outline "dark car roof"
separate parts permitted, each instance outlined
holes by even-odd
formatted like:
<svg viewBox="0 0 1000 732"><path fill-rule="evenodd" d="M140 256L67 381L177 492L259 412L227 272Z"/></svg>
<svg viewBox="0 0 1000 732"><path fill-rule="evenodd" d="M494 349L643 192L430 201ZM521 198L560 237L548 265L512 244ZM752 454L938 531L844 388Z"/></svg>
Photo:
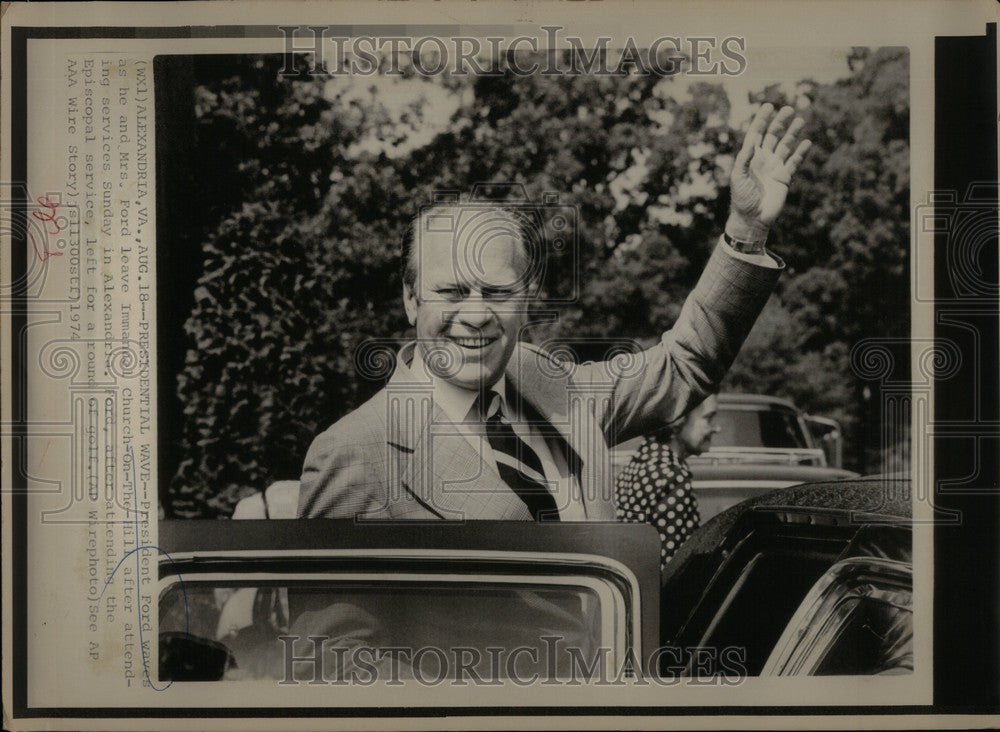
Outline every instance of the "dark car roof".
<svg viewBox="0 0 1000 732"><path fill-rule="evenodd" d="M746 404L783 407L796 411L798 410L794 403L790 400L785 398L760 394L723 392L718 395L718 402L720 407L735 404Z"/></svg>
<svg viewBox="0 0 1000 732"><path fill-rule="evenodd" d="M545 523L487 520L465 521L389 521L312 518L308 519L191 520L165 520L160 522L159 547L162 553L260 551L275 549L298 550L374 548L389 549L435 549L465 551L495 550L584 553L598 553L630 566L646 554L659 550L658 536L652 526L606 522L586 524L583 531L576 522Z"/></svg>
<svg viewBox="0 0 1000 732"><path fill-rule="evenodd" d="M909 523L912 516L910 481L906 479L876 477L803 484L774 490L736 505L716 516L697 531L680 548L667 566L664 575L664 583L680 570L690 556L712 552L723 540L740 517L749 511L766 508L789 507L805 514L812 514L825 520L839 520L859 523L864 520Z"/></svg>

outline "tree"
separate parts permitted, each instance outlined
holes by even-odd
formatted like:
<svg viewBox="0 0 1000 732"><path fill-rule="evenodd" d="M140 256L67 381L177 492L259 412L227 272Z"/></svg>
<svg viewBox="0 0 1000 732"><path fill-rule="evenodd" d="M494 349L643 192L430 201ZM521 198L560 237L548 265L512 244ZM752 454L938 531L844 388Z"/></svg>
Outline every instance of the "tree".
<svg viewBox="0 0 1000 732"><path fill-rule="evenodd" d="M836 376L836 383L847 377L850 390L838 411L830 408L822 382L798 397L801 407L817 413L840 411L848 438L846 455L849 465L863 472L882 470L879 455L884 418L878 386L851 372L846 354L863 339L910 336L909 247L909 150L908 51L899 47L875 50L854 49L848 57L851 76L830 85L806 83L808 99L806 133L815 143L798 173L795 187L774 233L775 247L787 261L788 274L780 286L779 297L801 328L802 363L823 362L837 343L838 368L822 367L820 373ZM908 370L908 353L901 353L900 372Z"/></svg>

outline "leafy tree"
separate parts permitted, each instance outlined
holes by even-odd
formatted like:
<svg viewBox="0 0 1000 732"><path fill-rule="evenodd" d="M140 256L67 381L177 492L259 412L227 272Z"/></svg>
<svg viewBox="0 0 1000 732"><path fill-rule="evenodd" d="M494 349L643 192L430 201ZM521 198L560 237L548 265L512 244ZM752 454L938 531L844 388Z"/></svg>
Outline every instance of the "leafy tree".
<svg viewBox="0 0 1000 732"><path fill-rule="evenodd" d="M779 286L779 300L793 316L799 354L790 365L785 384L775 384L773 393L793 397L802 408L841 419L847 438L846 456L850 466L863 472L883 470L880 454L883 419L878 383L870 383L851 372L848 355L853 345L866 338L910 336L909 251L909 158L908 51L897 48L875 49L854 49L848 57L851 76L832 84L805 83L810 104L804 111L807 122L805 134L815 142L798 173L788 204L776 224L774 248L785 258L789 270ZM742 373L749 371L752 351L744 349L736 369ZM901 353L900 373L907 371L907 354ZM778 102L772 89L762 96Z"/></svg>

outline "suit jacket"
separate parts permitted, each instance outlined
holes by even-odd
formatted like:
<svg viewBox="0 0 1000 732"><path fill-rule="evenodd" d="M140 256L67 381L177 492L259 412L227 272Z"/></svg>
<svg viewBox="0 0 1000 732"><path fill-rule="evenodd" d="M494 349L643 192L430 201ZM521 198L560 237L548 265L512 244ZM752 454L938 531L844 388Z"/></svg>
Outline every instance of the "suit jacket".
<svg viewBox="0 0 1000 732"><path fill-rule="evenodd" d="M663 334L657 345L636 355L578 365L557 360L545 351L523 342L517 345L505 371L509 386L523 402L521 411L536 415L551 447L567 455L579 488L563 499L580 503L587 520L615 521L614 488L610 446L655 430L683 415L718 386L771 293L782 268L755 265L719 243L672 329ZM309 449L301 477L299 517L394 519L481 519L532 520L526 506L501 479L494 465L484 465L478 450L447 421L441 409L433 404L431 384L406 367L414 344L402 348L396 368L385 389L318 436Z"/></svg>

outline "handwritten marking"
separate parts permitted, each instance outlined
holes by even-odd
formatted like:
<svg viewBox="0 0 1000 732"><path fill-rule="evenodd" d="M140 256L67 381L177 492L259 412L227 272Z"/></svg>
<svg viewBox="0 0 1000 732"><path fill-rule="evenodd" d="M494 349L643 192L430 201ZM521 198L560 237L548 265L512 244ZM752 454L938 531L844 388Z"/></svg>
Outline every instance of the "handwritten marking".
<svg viewBox="0 0 1000 732"><path fill-rule="evenodd" d="M58 204L53 204L48 197L43 195L36 199L36 203L48 211L43 212L36 209L32 211L32 217L39 221L45 222L54 227L54 231L46 227L46 233L50 235L55 235L61 232L62 228L56 216L56 209ZM63 256L63 252L50 252L44 246L40 249L29 229L28 235L36 255L39 261L44 262L51 257Z"/></svg>
<svg viewBox="0 0 1000 732"><path fill-rule="evenodd" d="M139 552L145 550L155 550L163 553L173 565L174 561L170 554L155 545L141 545L131 550L123 556L106 580L98 599L100 601L118 569L131 555L135 554L136 570L136 609L140 642L139 646L142 657L144 673L150 688L156 691L164 691L172 685L173 681L168 682L165 686L159 687L155 686L150 677L148 660L143 639L141 594L139 589L141 573L140 566ZM190 633L189 620L189 610L185 584L181 575L177 574L183 597L184 607L185 633ZM130 444L128 450L132 471L133 506L138 506L136 481L134 452ZM135 537L140 537L137 507L134 511L135 517Z"/></svg>
<svg viewBox="0 0 1000 732"><path fill-rule="evenodd" d="M40 221L51 223L54 228L54 231L47 231L51 236L60 233L62 228L55 216L57 204L52 204L47 196L41 196L36 199L37 204L48 210L47 212L43 212L36 209L32 211L32 216Z"/></svg>
<svg viewBox="0 0 1000 732"><path fill-rule="evenodd" d="M41 457L39 460L39 468L44 464L44 460L51 445L52 440L47 440Z"/></svg>

